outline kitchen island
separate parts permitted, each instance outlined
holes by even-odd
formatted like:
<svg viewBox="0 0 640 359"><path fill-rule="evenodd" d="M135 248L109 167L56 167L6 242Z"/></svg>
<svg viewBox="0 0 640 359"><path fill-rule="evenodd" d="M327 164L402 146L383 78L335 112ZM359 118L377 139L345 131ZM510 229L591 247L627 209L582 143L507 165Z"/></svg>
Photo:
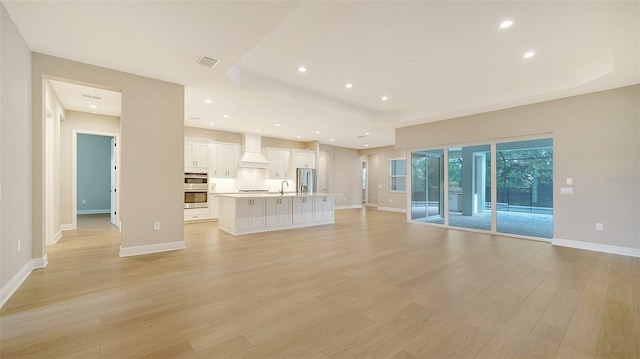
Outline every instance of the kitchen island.
<svg viewBox="0 0 640 359"><path fill-rule="evenodd" d="M297 193L267 193L247 194L219 194L219 214L218 225L219 229L234 235L237 235L311 226L334 223L334 197L338 194L326 193L301 194Z"/></svg>

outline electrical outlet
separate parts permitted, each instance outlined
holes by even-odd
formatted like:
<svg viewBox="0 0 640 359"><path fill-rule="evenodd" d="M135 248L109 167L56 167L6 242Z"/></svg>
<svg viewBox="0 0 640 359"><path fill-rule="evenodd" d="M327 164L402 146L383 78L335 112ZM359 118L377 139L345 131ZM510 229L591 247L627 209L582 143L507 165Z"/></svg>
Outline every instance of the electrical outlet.
<svg viewBox="0 0 640 359"><path fill-rule="evenodd" d="M87 203L86 199L83 199L82 202L82 204L86 204Z"/></svg>
<svg viewBox="0 0 640 359"><path fill-rule="evenodd" d="M596 230L601 231L603 231L603 223L596 223Z"/></svg>
<svg viewBox="0 0 640 359"><path fill-rule="evenodd" d="M155 221L153 225L154 231L156 231L160 230L160 223L159 221Z"/></svg>

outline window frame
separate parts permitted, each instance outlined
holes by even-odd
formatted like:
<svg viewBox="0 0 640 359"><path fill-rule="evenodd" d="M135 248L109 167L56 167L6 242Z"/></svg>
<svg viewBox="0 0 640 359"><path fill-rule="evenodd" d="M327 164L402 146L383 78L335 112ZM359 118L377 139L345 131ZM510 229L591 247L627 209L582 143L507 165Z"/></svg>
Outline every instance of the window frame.
<svg viewBox="0 0 640 359"><path fill-rule="evenodd" d="M391 158L388 160L389 165L389 169L388 173L389 177L389 193L406 193L407 186L406 182L407 174L407 161L406 157L404 158ZM394 161L404 161L404 166L398 167L395 168L404 168L404 174L400 175L393 175L392 171L394 167L393 164ZM404 178L403 184L404 182L404 189L400 190L393 188L394 181L392 180L395 178Z"/></svg>

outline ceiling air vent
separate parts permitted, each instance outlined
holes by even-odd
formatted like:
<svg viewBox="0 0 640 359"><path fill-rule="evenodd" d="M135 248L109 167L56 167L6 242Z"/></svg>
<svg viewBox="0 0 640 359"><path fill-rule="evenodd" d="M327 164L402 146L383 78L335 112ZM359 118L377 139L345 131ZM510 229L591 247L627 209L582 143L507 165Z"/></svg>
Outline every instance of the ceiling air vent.
<svg viewBox="0 0 640 359"><path fill-rule="evenodd" d="M198 62L200 65L210 68L212 68L218 64L219 60L217 60L217 59L205 56L202 56Z"/></svg>
<svg viewBox="0 0 640 359"><path fill-rule="evenodd" d="M101 97L99 96L95 96L87 94L82 94L82 97L88 98L90 99L101 100Z"/></svg>

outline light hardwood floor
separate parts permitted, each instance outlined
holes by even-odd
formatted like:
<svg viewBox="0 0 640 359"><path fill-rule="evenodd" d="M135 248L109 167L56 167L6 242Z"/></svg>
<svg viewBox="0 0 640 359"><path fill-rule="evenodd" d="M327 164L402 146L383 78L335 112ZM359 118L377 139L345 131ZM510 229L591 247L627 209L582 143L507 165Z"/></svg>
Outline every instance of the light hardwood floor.
<svg viewBox="0 0 640 359"><path fill-rule="evenodd" d="M442 229L404 223L404 214L367 210L337 210L335 225L235 237L217 230L216 222L185 224L186 250L119 259L119 233L103 219L83 219L81 230L66 232L58 244L48 248L49 267L34 271L2 309L0 323L2 356L9 358L143 358L270 358L450 358L551 357L574 358L603 357L640 358L640 259L550 246L546 243Z"/></svg>

